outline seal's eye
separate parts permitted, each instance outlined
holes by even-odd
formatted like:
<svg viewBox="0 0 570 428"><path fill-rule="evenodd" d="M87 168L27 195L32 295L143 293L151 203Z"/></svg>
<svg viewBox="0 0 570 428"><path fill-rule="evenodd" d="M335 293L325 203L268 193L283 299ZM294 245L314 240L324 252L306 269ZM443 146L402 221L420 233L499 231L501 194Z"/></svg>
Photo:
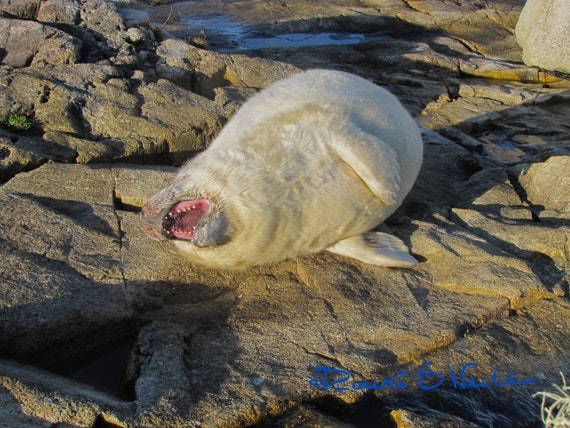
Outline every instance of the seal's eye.
<svg viewBox="0 0 570 428"><path fill-rule="evenodd" d="M163 231L166 237L172 239L192 240L198 223L210 207L209 201L205 199L200 199L196 200L188 200L180 201L173 205L165 216L162 223Z"/></svg>

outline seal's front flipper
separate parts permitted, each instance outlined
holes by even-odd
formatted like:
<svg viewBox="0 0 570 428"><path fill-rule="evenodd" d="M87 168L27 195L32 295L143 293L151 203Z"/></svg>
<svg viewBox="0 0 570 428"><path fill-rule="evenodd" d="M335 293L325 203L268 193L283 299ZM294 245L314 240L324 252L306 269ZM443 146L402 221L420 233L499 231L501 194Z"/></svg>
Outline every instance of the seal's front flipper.
<svg viewBox="0 0 570 428"><path fill-rule="evenodd" d="M388 267L411 267L417 264L417 261L409 254L407 246L398 238L392 235L380 232L367 232L363 234L350 237L340 241L327 249L327 251L362 261L369 264Z"/></svg>

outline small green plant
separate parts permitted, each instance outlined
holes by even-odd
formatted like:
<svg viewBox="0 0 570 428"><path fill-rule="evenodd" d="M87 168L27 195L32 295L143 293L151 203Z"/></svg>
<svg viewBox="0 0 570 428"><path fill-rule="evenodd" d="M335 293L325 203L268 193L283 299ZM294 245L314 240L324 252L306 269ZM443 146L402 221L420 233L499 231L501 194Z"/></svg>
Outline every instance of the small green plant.
<svg viewBox="0 0 570 428"><path fill-rule="evenodd" d="M0 116L0 126L7 129L17 131L28 131L33 125L33 115L30 113L15 112L11 112L5 115Z"/></svg>

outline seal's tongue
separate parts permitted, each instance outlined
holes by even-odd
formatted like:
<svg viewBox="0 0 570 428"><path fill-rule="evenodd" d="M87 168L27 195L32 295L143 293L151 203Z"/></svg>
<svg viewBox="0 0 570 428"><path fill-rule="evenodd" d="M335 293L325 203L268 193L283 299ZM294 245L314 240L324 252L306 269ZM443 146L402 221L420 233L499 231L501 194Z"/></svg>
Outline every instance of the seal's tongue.
<svg viewBox="0 0 570 428"><path fill-rule="evenodd" d="M192 240L197 224L210 207L209 201L205 199L199 199L197 200L186 200L178 202L172 206L164 218L162 224L163 230L166 236L171 239L177 239Z"/></svg>

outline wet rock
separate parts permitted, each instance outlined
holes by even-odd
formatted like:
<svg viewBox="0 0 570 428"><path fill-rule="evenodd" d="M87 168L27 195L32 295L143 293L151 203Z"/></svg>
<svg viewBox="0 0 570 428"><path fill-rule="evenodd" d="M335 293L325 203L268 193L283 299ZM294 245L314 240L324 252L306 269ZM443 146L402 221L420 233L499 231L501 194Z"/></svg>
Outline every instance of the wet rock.
<svg viewBox="0 0 570 428"><path fill-rule="evenodd" d="M523 59L526 64L552 70L570 73L570 30L568 26L570 19L570 5L564 1L558 0L541 1L537 0L528 0L525 4L516 26L516 35L517 41L523 50Z"/></svg>

